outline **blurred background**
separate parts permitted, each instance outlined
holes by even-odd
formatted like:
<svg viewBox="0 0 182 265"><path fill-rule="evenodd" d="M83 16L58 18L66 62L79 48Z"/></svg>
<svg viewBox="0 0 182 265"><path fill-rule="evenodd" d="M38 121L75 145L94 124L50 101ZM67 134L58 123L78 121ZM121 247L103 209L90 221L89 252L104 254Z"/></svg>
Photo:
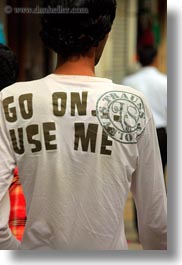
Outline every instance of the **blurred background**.
<svg viewBox="0 0 182 265"><path fill-rule="evenodd" d="M105 48L104 53L99 65L95 68L97 76L108 78L112 79L115 83L121 83L123 78L127 75L135 72L140 67L137 61L137 48L141 45L156 45L158 48L158 68L163 74L167 72L166 52L167 18L167 0L117 0L117 15L107 44ZM21 7L25 8L30 7L34 8L41 6L42 0L0 0L0 42L9 46L17 55L20 67L19 77L18 81L23 81L41 78L54 70L56 65L56 55L52 52L45 48L39 36L40 28L40 15L36 14L16 13L14 8ZM138 238L133 218L133 201L130 193L126 206L125 219L126 233L130 249L141 249Z"/></svg>
<svg viewBox="0 0 182 265"><path fill-rule="evenodd" d="M159 51L159 63L158 67L162 72L166 73L166 32L167 0L117 0L117 15L110 36L101 61L95 70L98 76L110 78L116 83L120 83L124 76L137 70L138 64L136 58L136 53L138 45L145 44L157 44ZM52 72L56 64L56 55L44 47L39 37L40 25L40 15L36 14L19 13L15 13L14 8L21 7L30 7L34 8L41 6L42 0L0 0L0 40L4 42L17 54L20 66L20 70L19 81L35 79L40 78Z"/></svg>

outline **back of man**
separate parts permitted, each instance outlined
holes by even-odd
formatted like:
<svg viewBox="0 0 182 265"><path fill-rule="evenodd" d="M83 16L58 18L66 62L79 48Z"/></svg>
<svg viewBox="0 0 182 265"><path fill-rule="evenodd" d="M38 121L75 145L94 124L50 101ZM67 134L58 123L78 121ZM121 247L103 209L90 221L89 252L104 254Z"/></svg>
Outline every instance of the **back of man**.
<svg viewBox="0 0 182 265"><path fill-rule="evenodd" d="M3 217L0 229L0 247L4 249L51 249L104 250L123 250L128 248L124 228L123 212L130 187L136 200L139 219L140 239L144 249L166 249L166 196L158 148L152 115L142 95L131 88L113 84L111 80L94 77L94 67L100 57L114 18L116 4L114 0L107 0L103 6L103 1L83 1L81 7L89 7L89 12L82 17L70 15L79 23L69 24L69 17L59 15L55 17L44 16L43 40L58 52L58 66L54 73L40 80L16 84L5 89L1 92L0 135L2 142L0 146L0 157L4 162L0 170L0 213ZM27 221L23 240L21 245L14 239L7 228L8 204L6 196L6 190L10 183L12 169L18 165L27 205ZM60 23L60 19L66 20L68 24ZM63 1L65 5L71 6L69 1ZM75 6L79 6L80 2L75 0ZM67 25L69 30L63 30Z"/></svg>
<svg viewBox="0 0 182 265"><path fill-rule="evenodd" d="M137 182L141 182L136 194L141 197L148 194L144 204L140 201L142 209L141 217L152 226L155 219L147 214L147 207L153 208L153 201L158 199L154 189L163 181L158 177L161 167L155 169L154 178L148 178L154 162L149 159L159 160L159 157L150 157L150 150L158 146L151 141L146 143L146 134L151 134L152 120L152 115L145 105L141 95L135 91L125 87L114 85L110 80L91 77L65 76L51 75L41 80L25 83L18 83L8 88L2 92L2 100L5 116L5 125L11 137L11 143L13 147L6 156L6 160L10 160L12 169L15 163L11 157L12 151L17 162L22 183L27 203L27 222L21 249L59 248L57 249L128 249L124 232L124 223L122 215L127 197L138 160L142 161L147 164L147 168L137 168L141 174L137 176ZM163 213L159 210L165 206L159 201L158 205L160 229L162 229L164 220ZM140 149L140 145L147 145L148 151L148 158ZM140 229L144 236L145 226ZM154 230L150 236L155 238ZM158 194L164 194L164 190L161 190ZM145 179L141 180L148 177L147 184Z"/></svg>

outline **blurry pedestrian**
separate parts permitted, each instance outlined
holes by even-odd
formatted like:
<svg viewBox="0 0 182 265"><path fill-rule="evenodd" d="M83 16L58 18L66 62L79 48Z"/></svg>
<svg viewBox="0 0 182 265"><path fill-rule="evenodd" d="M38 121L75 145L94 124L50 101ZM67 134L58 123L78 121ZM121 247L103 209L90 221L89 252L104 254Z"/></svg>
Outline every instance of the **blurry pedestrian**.
<svg viewBox="0 0 182 265"><path fill-rule="evenodd" d="M142 92L145 96L151 108L154 118L158 139L163 168L164 175L167 164L167 76L159 71L157 68L158 63L157 58L158 53L156 48L152 45L148 45L140 48L138 52L138 59L142 67L135 73L125 77L122 82L123 85L130 86ZM134 220L137 231L138 229L138 225L136 209L134 205Z"/></svg>
<svg viewBox="0 0 182 265"><path fill-rule="evenodd" d="M122 82L125 86L130 86L142 92L145 96L153 113L155 123L157 131L158 138L161 156L163 168L164 172L167 165L167 76L159 71L157 68L158 63L157 60L158 56L157 49L153 46L144 46L139 49L138 55L138 59L142 67L142 68L135 73L124 78Z"/></svg>
<svg viewBox="0 0 182 265"><path fill-rule="evenodd" d="M20 181L18 174L18 168L16 168L15 167L13 180L9 189L10 203L10 207L9 226L14 236L19 240L21 240L23 236L26 219L25 199ZM8 47L2 44L0 44L0 91L4 88L16 82L18 75L18 64L16 56ZM3 163L3 156L2 158L0 163Z"/></svg>

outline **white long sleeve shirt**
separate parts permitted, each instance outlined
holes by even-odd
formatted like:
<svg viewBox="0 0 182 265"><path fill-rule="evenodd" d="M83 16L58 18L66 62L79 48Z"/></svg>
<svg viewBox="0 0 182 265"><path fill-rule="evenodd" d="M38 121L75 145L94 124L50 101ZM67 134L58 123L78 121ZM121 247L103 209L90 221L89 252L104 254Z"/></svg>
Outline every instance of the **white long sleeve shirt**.
<svg viewBox="0 0 182 265"><path fill-rule="evenodd" d="M2 90L0 94L0 249L58 249L99 250L124 250L128 249L124 228L123 212L129 191L132 190L138 211L140 239L144 249L167 249L166 237L167 231L166 196L161 163L155 128L152 115L141 93L131 88L113 84L111 80L101 78L81 76L64 76L52 74L37 81L17 83ZM21 243L14 238L8 226L9 212L9 204L8 189L11 183L13 175L13 170L17 165L26 200L27 221L23 238Z"/></svg>
<svg viewBox="0 0 182 265"><path fill-rule="evenodd" d="M166 128L167 126L167 76L164 74L158 71L157 68L151 66L147 66L142 68L138 71L135 73L124 78L122 82L123 85L132 87L133 88L138 90L143 93L147 100L152 111L156 127L157 128Z"/></svg>

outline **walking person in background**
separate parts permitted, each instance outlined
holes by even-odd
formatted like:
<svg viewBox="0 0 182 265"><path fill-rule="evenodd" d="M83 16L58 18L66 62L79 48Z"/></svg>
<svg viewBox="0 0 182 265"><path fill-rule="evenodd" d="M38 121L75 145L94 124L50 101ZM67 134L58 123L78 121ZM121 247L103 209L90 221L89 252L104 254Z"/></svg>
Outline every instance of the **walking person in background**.
<svg viewBox="0 0 182 265"><path fill-rule="evenodd" d="M11 230L13 235L19 240L22 240L26 219L25 199L18 175L18 168L14 168L14 177L9 189L10 203L10 207L9 226ZM0 91L4 88L16 82L18 75L18 64L17 59L14 53L6 46L2 44L0 44ZM3 156L0 161L0 163L3 163Z"/></svg>
<svg viewBox="0 0 182 265"><path fill-rule="evenodd" d="M139 219L139 233L141 243L144 249L167 249L167 202L161 162L155 127L152 114L142 94L132 88L114 84L110 79L95 77L95 66L100 59L115 17L116 7L116 0L83 0L65 1L46 0L44 8L59 8L60 12L55 14L46 12L42 19L41 37L46 46L55 51L58 55L57 67L53 73L41 79L28 82L17 83L4 89L1 93L0 110L0 161L4 160L0 168L0 249L37 249L46 250L50 249L83 250L128 250L125 232L123 212L129 191L132 190L136 202ZM21 244L10 234L7 228L7 217L9 213L7 198L6 194L12 179L12 170L18 166L27 204L27 221L23 239Z"/></svg>
<svg viewBox="0 0 182 265"><path fill-rule="evenodd" d="M157 62L157 49L153 46L144 46L139 49L138 55L138 59L142 67L140 70L135 73L124 78L122 82L123 85L130 86L142 92L146 97L153 114L157 132L160 150L163 168L164 172L167 165L167 76L159 71L157 68L158 63Z"/></svg>
<svg viewBox="0 0 182 265"><path fill-rule="evenodd" d="M138 59L142 67L142 68L135 73L125 77L122 81L122 85L130 86L142 92L145 96L151 108L154 118L158 139L163 168L163 172L165 175L165 171L167 164L167 76L161 73L157 68L158 63L157 58L158 52L157 54L157 49L153 46L149 45L141 47L138 52ZM138 232L138 227L137 214L135 206L134 207L134 220L136 229Z"/></svg>

